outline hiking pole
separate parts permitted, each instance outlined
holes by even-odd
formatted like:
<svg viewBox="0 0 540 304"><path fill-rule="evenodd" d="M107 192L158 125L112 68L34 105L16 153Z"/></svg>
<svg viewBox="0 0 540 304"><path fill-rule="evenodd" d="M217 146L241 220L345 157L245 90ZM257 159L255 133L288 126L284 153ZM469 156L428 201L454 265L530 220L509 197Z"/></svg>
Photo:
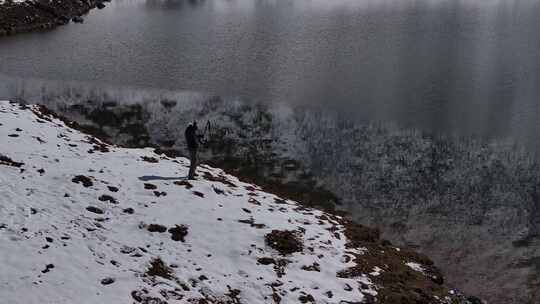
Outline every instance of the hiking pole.
<svg viewBox="0 0 540 304"><path fill-rule="evenodd" d="M211 131L211 125L210 120L208 120L205 127L202 137L205 145L208 144Z"/></svg>

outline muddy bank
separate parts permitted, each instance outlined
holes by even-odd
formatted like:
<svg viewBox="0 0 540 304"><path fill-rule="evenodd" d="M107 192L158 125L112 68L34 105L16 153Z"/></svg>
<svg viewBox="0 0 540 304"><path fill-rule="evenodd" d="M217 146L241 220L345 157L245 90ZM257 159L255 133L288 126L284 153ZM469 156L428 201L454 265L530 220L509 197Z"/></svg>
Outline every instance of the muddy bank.
<svg viewBox="0 0 540 304"><path fill-rule="evenodd" d="M10 35L23 32L51 29L57 26L66 24L71 21L76 22L83 22L82 16L94 8L105 8L105 3L111 0L37 0L35 1L27 1L18 3L7 1L0 5L0 36Z"/></svg>

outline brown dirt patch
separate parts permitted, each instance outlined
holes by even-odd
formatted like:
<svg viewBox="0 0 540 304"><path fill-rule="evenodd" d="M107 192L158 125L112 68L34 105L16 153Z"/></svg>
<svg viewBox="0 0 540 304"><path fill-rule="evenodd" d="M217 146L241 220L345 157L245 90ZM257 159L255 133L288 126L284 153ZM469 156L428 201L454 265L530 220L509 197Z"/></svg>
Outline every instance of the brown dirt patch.
<svg viewBox="0 0 540 304"><path fill-rule="evenodd" d="M151 224L147 226L147 230L150 232L156 232L163 233L167 231L167 227L159 224Z"/></svg>
<svg viewBox="0 0 540 304"><path fill-rule="evenodd" d="M215 176L207 172L204 172L203 177L207 180L215 182L219 182L226 185L230 187L237 187L237 185L228 180L225 176L221 175L217 176Z"/></svg>
<svg viewBox="0 0 540 304"><path fill-rule="evenodd" d="M92 206L88 206L86 209L87 211L92 212L98 214L102 214L104 213L102 209Z"/></svg>
<svg viewBox="0 0 540 304"><path fill-rule="evenodd" d="M93 186L93 182L92 181L89 177L82 175L76 175L72 180L73 183L81 184L85 187L88 187Z"/></svg>
<svg viewBox="0 0 540 304"><path fill-rule="evenodd" d="M175 241L178 241L185 242L185 237L187 236L188 232L188 227L184 225L176 225L175 227L171 228L169 228L168 232L171 233L171 239Z"/></svg>
<svg viewBox="0 0 540 304"><path fill-rule="evenodd" d="M348 240L347 248L367 248L362 254L355 254L353 259L357 266L340 271L336 276L344 278L352 278L371 273L376 266L382 269L378 276L370 276L371 281L379 286L377 298L378 303L398 304L421 303L432 303L434 296L444 297L449 295L449 290L442 285L443 279L439 271L428 257L405 248L397 249L379 238L379 231L345 220L334 219L340 221L345 228L344 232ZM425 270L425 274L414 270L407 266L406 262L415 262L421 264Z"/></svg>
<svg viewBox="0 0 540 304"><path fill-rule="evenodd" d="M253 217L248 218L250 219L238 220L239 223L248 224L252 227L258 229L262 229L266 227L266 225L265 224L255 223Z"/></svg>
<svg viewBox="0 0 540 304"><path fill-rule="evenodd" d="M150 276L157 276L170 280L174 278L173 274L173 270L168 266L158 257L159 258L156 258L150 262L150 266L145 273L145 275Z"/></svg>
<svg viewBox="0 0 540 304"><path fill-rule="evenodd" d="M113 204L118 204L118 201L113 197L109 195L103 194L98 199L103 202L109 202Z"/></svg>
<svg viewBox="0 0 540 304"><path fill-rule="evenodd" d="M25 163L13 161L12 159L4 155L1 155L0 153L0 165L12 166L15 167L20 168Z"/></svg>
<svg viewBox="0 0 540 304"><path fill-rule="evenodd" d="M278 251L281 255L288 255L297 252L301 252L303 248L302 240L299 231L283 230L273 230L265 236L265 241L267 245Z"/></svg>
<svg viewBox="0 0 540 304"><path fill-rule="evenodd" d="M189 189L193 188L193 186L190 182L186 181L175 181L174 184L178 186L183 186L187 189Z"/></svg>
<svg viewBox="0 0 540 304"><path fill-rule="evenodd" d="M154 190L157 189L157 186L154 185L149 183L144 183L144 189L150 190Z"/></svg>
<svg viewBox="0 0 540 304"><path fill-rule="evenodd" d="M144 161L151 163L157 163L160 161L157 158L145 156L143 156L142 155L141 160Z"/></svg>
<svg viewBox="0 0 540 304"><path fill-rule="evenodd" d="M204 194L201 192L197 191L193 191L193 194L202 198L204 198Z"/></svg>

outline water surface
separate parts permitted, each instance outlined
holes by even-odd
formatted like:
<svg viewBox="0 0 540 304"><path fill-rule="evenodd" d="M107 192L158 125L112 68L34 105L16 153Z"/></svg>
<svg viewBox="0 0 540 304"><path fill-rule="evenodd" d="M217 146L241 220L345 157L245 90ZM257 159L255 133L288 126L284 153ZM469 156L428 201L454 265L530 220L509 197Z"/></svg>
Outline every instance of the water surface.
<svg viewBox="0 0 540 304"><path fill-rule="evenodd" d="M206 92L264 102L283 102L340 111L362 121L387 121L430 131L495 138L511 138L534 148L540 148L540 106L537 101L540 91L540 2L533 0L436 0L191 0L116 0L105 9L92 11L83 25L71 24L49 32L26 34L0 39L0 73L14 76L83 81Z"/></svg>

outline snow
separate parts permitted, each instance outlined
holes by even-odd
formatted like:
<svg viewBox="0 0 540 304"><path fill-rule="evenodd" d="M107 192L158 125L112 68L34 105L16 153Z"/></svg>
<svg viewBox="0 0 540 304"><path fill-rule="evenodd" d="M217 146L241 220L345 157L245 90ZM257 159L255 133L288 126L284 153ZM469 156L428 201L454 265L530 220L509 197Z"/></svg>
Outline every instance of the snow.
<svg viewBox="0 0 540 304"><path fill-rule="evenodd" d="M372 276L379 276L383 270L384 269L379 268L381 267L376 266L372 269L374 270L369 274Z"/></svg>
<svg viewBox="0 0 540 304"><path fill-rule="evenodd" d="M405 263L407 266L414 270L419 272L424 273L424 269L422 267L419 263L411 262Z"/></svg>
<svg viewBox="0 0 540 304"><path fill-rule="evenodd" d="M13 0L9 1L5 0L0 0L0 5L2 5L6 3L6 2L19 3L28 2L32 0Z"/></svg>
<svg viewBox="0 0 540 304"><path fill-rule="evenodd" d="M188 303L202 298L216 302L232 300L231 290L239 289L239 303L273 303L273 295L279 295L283 303L297 303L300 296L311 295L320 303L360 302L364 293L376 295L377 286L372 285L368 274L353 279L337 278L336 273L354 265L345 255L362 253L362 249L345 248L346 239L341 226L319 210L304 208L292 201L284 201L215 168L200 165L197 180L191 181L192 189L174 183L183 182L188 170L188 160L183 158L174 159L158 156L150 149L131 149L108 146L109 152L101 152L93 146L102 144L69 127L59 120L46 121L31 111L3 100L0 104L0 154L25 164L20 168L0 164L0 292L4 303L133 303L132 292L140 292L173 303ZM302 230L303 251L283 256L265 244L265 235L274 230ZM144 275L151 261L158 257L168 265L173 265L171 279ZM184 242L172 240L170 232L148 232L149 224L158 224L171 228L182 224L189 228ZM264 257L289 260L281 277L272 265L263 265L256 260ZM77 174L89 177L94 185L88 187L71 181ZM96 214L86 210L90 206L100 208L104 214ZM319 264L320 271L306 271L303 267ZM102 195L112 196L118 203L99 200ZM263 228L240 222L252 218L255 224L265 224ZM107 277L115 280L112 284L104 285L100 282ZM143 157L156 158L158 163L144 161ZM157 189L145 189L145 183L155 185ZM380 275L381 268L375 267L373 275ZM134 214L125 213L125 208L133 208ZM118 192L110 191L109 186L118 187ZM349 291L344 289L347 285L356 287ZM337 227L336 235L328 229Z"/></svg>

